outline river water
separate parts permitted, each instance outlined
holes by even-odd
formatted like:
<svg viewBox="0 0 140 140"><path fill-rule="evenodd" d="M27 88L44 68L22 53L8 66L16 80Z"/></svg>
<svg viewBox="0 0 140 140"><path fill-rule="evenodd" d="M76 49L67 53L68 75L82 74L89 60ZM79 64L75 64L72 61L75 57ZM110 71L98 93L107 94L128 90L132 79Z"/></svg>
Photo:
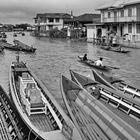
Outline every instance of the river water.
<svg viewBox="0 0 140 140"><path fill-rule="evenodd" d="M32 68L34 72L42 81L48 89L50 92L61 105L63 105L63 102L61 97L60 84L60 78L61 74L63 74L68 77L70 77L69 70L70 69L74 70L80 73L82 73L86 75L91 75L91 70L89 67L85 66L77 61L77 56L86 53L88 54L88 58L93 59L98 59L101 55L104 59L104 62L103 60L104 65L109 65L114 67L118 67L121 69L117 70L112 70L110 74L116 76L137 87L140 87L140 63L139 59L140 55L140 49L129 49L131 52L128 54L124 54L107 51L103 50L96 46L95 46L91 43L82 42L73 40L63 39L53 39L42 37L44 38L39 38L31 36L30 35L29 33L26 33L25 36L21 36L20 33L17 37L13 37L13 33L9 32L11 33L7 33L8 38L7 39L8 43L13 43L13 39L18 39L28 45L32 45L37 48L36 53L32 54L21 52L19 53L20 57L20 61L21 60L27 63ZM11 62L16 60L17 52L4 49L4 53L0 54L0 83L7 92L8 94L9 90L9 67ZM129 48L125 48L123 49L127 49Z"/></svg>

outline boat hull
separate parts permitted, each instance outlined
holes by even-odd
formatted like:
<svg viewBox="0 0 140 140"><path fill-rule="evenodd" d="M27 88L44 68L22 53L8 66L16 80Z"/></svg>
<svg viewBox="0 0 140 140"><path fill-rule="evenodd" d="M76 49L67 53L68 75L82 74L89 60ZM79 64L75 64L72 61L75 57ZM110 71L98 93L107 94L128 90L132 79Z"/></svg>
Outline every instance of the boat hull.
<svg viewBox="0 0 140 140"><path fill-rule="evenodd" d="M79 60L78 61L90 67L98 69L104 71L108 71L112 70L110 67L106 66L99 66L95 65L95 62L90 60L87 60L83 61L82 58L81 59L78 55Z"/></svg>
<svg viewBox="0 0 140 140"><path fill-rule="evenodd" d="M79 85L79 86L75 83L74 83L70 80L64 76L62 74L61 81L61 91L63 99L68 111L71 118L77 127L78 127L78 123L80 126L79 125L80 130L78 131L81 131L81 127L80 129L81 124L83 124L83 129L85 126L88 127L88 122L87 120L89 116L96 122L105 134L103 139L138 139L140 135L138 131L134 129L125 122L120 118L119 118L117 114L113 113L113 111L106 108L106 106L99 101L95 99L92 95ZM80 121L78 117L83 118L81 115L81 114L84 110L86 112L84 116L85 116L83 123L80 118ZM113 135L107 135L110 133L107 133L105 127L109 130L111 130L111 134L113 131ZM124 133L119 129L121 128L129 133L129 136ZM90 130L86 133L86 128L85 130L83 133L84 136L84 132L88 135L88 132L91 132L91 137L93 131ZM99 129L96 128L96 134L100 133ZM101 133L99 136L103 137L103 133L101 136ZM92 140L94 138L88 138ZM118 125L114 125L114 123L116 124ZM85 121L86 123L86 124L84 123ZM92 124L93 123L89 124L92 125ZM85 139L87 138L82 138ZM74 102L74 106L73 104Z"/></svg>

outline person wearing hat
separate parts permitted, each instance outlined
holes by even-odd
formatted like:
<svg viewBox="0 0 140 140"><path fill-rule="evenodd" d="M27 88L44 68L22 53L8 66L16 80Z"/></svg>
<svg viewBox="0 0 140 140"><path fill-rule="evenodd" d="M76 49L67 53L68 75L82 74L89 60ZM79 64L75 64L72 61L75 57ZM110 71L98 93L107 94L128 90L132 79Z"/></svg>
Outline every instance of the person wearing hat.
<svg viewBox="0 0 140 140"><path fill-rule="evenodd" d="M83 59L83 61L86 61L87 59L87 54L84 54Z"/></svg>
<svg viewBox="0 0 140 140"><path fill-rule="evenodd" d="M103 66L103 61L102 63L103 59L101 56L98 61L97 59L95 62L95 65L99 66Z"/></svg>

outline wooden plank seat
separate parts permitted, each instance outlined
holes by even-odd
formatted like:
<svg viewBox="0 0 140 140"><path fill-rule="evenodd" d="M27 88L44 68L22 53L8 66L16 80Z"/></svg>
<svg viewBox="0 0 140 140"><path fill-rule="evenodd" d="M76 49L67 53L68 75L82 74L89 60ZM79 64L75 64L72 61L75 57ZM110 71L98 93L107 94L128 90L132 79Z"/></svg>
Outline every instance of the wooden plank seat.
<svg viewBox="0 0 140 140"><path fill-rule="evenodd" d="M28 101L28 105L26 107L28 114L28 115L35 114L45 113L46 115L46 105L43 101L41 95L40 90L36 89L37 88L32 89L29 89L27 93L28 94L30 95L26 95L29 97L27 97L29 102Z"/></svg>
<svg viewBox="0 0 140 140"><path fill-rule="evenodd" d="M41 90L38 88L36 83L33 79L28 73L24 72L23 74L22 72L22 77L18 77L20 78L20 82L21 90L20 92L23 103L26 107L26 110L29 116L33 114L38 114L42 113L46 114L46 108L47 104L43 101Z"/></svg>

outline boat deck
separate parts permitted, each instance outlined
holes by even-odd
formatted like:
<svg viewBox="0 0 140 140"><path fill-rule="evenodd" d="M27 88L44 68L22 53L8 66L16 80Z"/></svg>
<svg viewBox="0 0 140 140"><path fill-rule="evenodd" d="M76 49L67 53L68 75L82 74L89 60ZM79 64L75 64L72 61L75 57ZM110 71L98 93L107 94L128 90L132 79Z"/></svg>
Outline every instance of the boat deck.
<svg viewBox="0 0 140 140"><path fill-rule="evenodd" d="M97 124L78 104L74 102L70 102L70 107L71 105L72 112L78 124L86 139L92 140L93 139L102 139L106 140L109 139L107 136L101 129Z"/></svg>
<svg viewBox="0 0 140 140"><path fill-rule="evenodd" d="M109 109L113 112L128 124L132 127L140 132L140 122L139 122L135 119L133 119L133 118L129 116L125 113L120 110L117 109L112 106L111 106L107 103L101 100L99 101L101 102Z"/></svg>
<svg viewBox="0 0 140 140"><path fill-rule="evenodd" d="M36 127L40 130L45 132L48 131L46 132L50 131L54 130L54 129L48 116L43 114L38 114L36 115L32 115L29 117L31 122L36 126L34 127Z"/></svg>
<svg viewBox="0 0 140 140"><path fill-rule="evenodd" d="M50 131L55 130L55 126L54 128L53 125L51 121L52 119L53 121L53 118L51 114L50 114L48 109L47 112L48 110L47 114L34 114L30 116L28 116L28 112L27 114L25 107L22 103L22 100L21 102L22 106L27 115L30 120L32 124L40 130L46 132ZM18 93L20 92L19 87L19 82L17 81L15 82L17 86L16 87L16 88L18 92L17 93L20 98L18 99L21 99L21 95Z"/></svg>
<svg viewBox="0 0 140 140"><path fill-rule="evenodd" d="M0 140L12 140L12 139L8 130L7 125L6 127L7 123L6 125L4 118L2 114L2 112L0 112Z"/></svg>

